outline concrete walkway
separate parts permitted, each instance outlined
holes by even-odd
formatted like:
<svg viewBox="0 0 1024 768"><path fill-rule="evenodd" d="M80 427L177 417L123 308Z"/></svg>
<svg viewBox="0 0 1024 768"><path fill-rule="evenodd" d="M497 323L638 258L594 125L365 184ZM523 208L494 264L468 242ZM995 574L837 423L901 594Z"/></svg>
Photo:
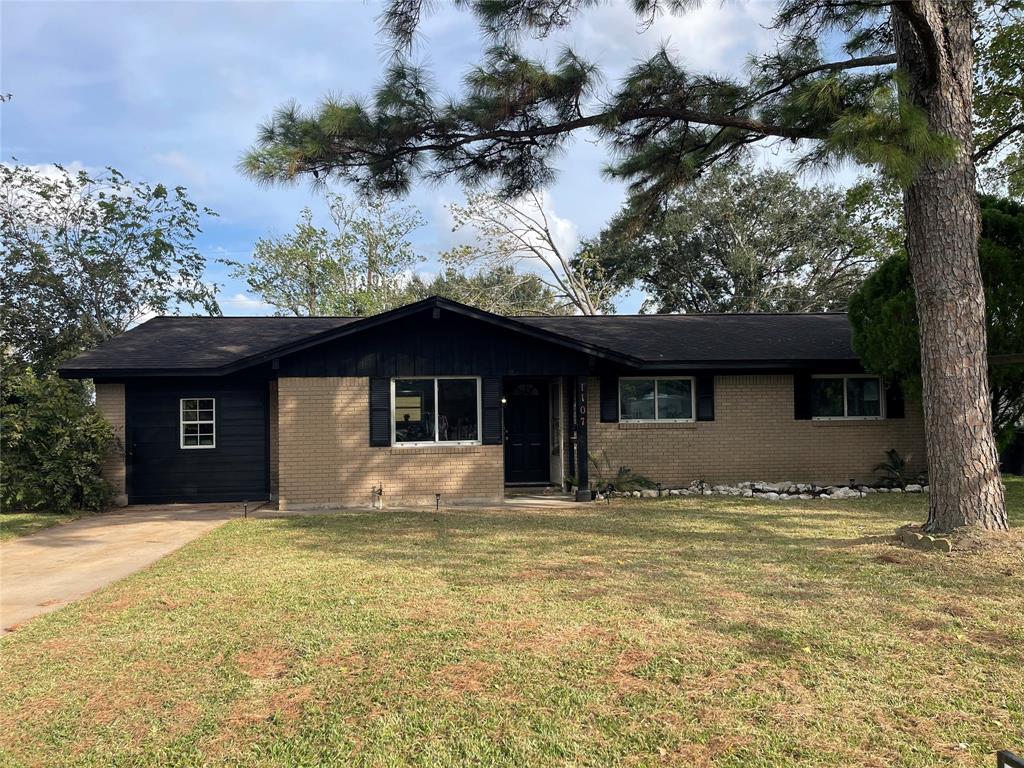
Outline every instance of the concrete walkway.
<svg viewBox="0 0 1024 768"><path fill-rule="evenodd" d="M132 574L227 521L242 515L242 504L175 505L136 506L59 525L0 544L0 632L9 632L25 621L79 599L97 589Z"/></svg>

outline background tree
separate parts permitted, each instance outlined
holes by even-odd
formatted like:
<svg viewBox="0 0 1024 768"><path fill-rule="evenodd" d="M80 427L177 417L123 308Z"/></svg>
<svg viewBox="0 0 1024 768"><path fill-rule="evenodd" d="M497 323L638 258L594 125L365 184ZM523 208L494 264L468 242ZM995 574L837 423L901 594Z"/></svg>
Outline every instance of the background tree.
<svg viewBox="0 0 1024 768"><path fill-rule="evenodd" d="M415 177L431 180L453 177L468 185L495 180L505 200L545 186L554 175L554 161L574 133L591 128L609 144L616 158L608 173L629 182L635 198L653 204L704 169L766 139L791 141L805 163L830 164L849 159L876 167L902 184L908 258L918 308L925 429L931 487L928 529L949 530L965 525L1004 530L1008 525L991 424L984 297L977 252L979 232L974 141L975 7L969 0L780 0L775 22L779 42L774 51L754 57L744 78L690 72L664 48L637 66L609 93L599 93L598 69L571 50L562 51L554 68L526 56L516 44L524 32L541 37L570 23L594 3L587 1L539 3L528 0L466 4L493 45L482 62L467 75L463 92L454 98L437 94L429 74L401 55L412 43L427 4L417 0L392 0L381 18L399 53L369 106L357 100L327 99L309 115L290 105L265 126L243 165L258 180L283 181L306 175L342 179L367 188L405 193ZM690 0L633 0L642 21L662 12L682 12L697 3ZM1002 152L998 140L988 153Z"/></svg>
<svg viewBox="0 0 1024 768"><path fill-rule="evenodd" d="M638 228L636 213L628 204L587 248L617 287L630 288L637 282L648 297L643 310L659 312L742 312L775 311L800 312L845 309L848 298L879 260L895 252L902 234L898 215L881 216L870 202L877 194L876 185L865 182L845 191L829 187L801 188L793 174L738 164L717 166L683 191L673 192L646 225Z"/></svg>
<svg viewBox="0 0 1024 768"><path fill-rule="evenodd" d="M408 300L413 301L435 295L447 298L493 313L509 316L538 315L563 315L572 313L573 306L560 297L536 274L519 272L510 265L495 266L468 273L450 265L451 254L442 254L442 263L450 263L440 274L430 280L425 280L417 275L410 282L406 290ZM463 246L455 251L465 251L470 246ZM465 259L463 255L455 254L456 259Z"/></svg>
<svg viewBox="0 0 1024 768"><path fill-rule="evenodd" d="M458 268L483 268L485 273L508 272L507 268L530 271L553 293L584 315L593 315L610 309L614 292L602 276L602 271L584 252L575 257L564 250L553 232L551 218L545 209L543 195L531 190L514 200L507 200L493 193L468 193L466 205L454 204L447 206L455 221L454 229L470 228L476 232L482 241L481 245L449 254L449 261Z"/></svg>
<svg viewBox="0 0 1024 768"><path fill-rule="evenodd" d="M977 20L978 57L975 82L976 145L975 159L985 167L987 183L1019 200L1024 194L1024 0L986 0L980 4Z"/></svg>
<svg viewBox="0 0 1024 768"><path fill-rule="evenodd" d="M416 253L408 236L426 222L415 207L398 205L386 195L369 195L353 201L333 192L327 196L331 215L350 257L362 274L361 290L357 292L353 314L368 315L388 310L402 303L403 287L412 275L415 266L425 259Z"/></svg>
<svg viewBox="0 0 1024 768"><path fill-rule="evenodd" d="M224 260L232 268L231 277L245 280L249 290L274 307L277 315L314 316L353 314L360 287L360 275L341 236L313 223L311 209L304 208L293 232L279 237L261 238L256 242L251 260L244 262Z"/></svg>
<svg viewBox="0 0 1024 768"><path fill-rule="evenodd" d="M73 174L58 166L53 174L23 165L4 165L0 167L0 260L3 276L0 293L5 348L14 367L33 366L40 375L53 370L61 362L120 333L149 314L177 313L183 307L198 308L206 314L219 314L215 286L204 281L206 261L195 245L201 216L215 214L191 202L184 189L131 181L113 168L95 176L83 170Z"/></svg>
<svg viewBox="0 0 1024 768"><path fill-rule="evenodd" d="M422 257L416 254L408 237L424 220L415 208L395 206L382 196L361 200L351 200L330 192L327 197L332 229L315 226L311 210L304 208L293 232L283 236L260 239L256 244L251 261L224 260L235 279L244 279L250 291L275 308L279 315L367 315L385 311L401 304L406 297L406 286Z"/></svg>
<svg viewBox="0 0 1024 768"><path fill-rule="evenodd" d="M856 350L870 370L902 384L909 392L919 395L921 388L919 328L906 253L897 253L888 259L850 299L850 314ZM1024 353L1024 206L1010 200L981 195L982 233L979 250L981 271L985 289L988 343L990 354L994 356ZM989 366L994 431L1002 447L1013 439L1014 426L1024 422L1024 365L999 365Z"/></svg>

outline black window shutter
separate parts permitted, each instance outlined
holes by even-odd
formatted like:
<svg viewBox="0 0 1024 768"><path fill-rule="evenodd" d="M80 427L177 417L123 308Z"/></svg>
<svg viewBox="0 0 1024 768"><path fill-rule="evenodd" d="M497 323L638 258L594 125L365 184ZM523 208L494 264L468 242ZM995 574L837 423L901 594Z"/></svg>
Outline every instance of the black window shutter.
<svg viewBox="0 0 1024 768"><path fill-rule="evenodd" d="M811 387L811 375L807 373L795 373L793 379L794 403L794 419L799 420L810 420L812 416Z"/></svg>
<svg viewBox="0 0 1024 768"><path fill-rule="evenodd" d="M389 378L374 377L369 379L369 446L389 446L391 442L390 403L391 388Z"/></svg>
<svg viewBox="0 0 1024 768"><path fill-rule="evenodd" d="M885 416L889 419L902 419L905 415L905 409L904 398L902 388L898 382L890 382L885 388Z"/></svg>
<svg viewBox="0 0 1024 768"><path fill-rule="evenodd" d="M484 377L481 382L482 398L482 415L483 421L481 433L482 443L486 445L497 445L503 443L503 432L501 402L501 377Z"/></svg>
<svg viewBox="0 0 1024 768"><path fill-rule="evenodd" d="M707 374L697 376L695 380L696 388L697 409L696 420L701 421L713 421L715 418L715 409L714 376Z"/></svg>
<svg viewBox="0 0 1024 768"><path fill-rule="evenodd" d="M605 423L616 422L619 420L618 386L618 377L614 376L602 376L600 380L600 421Z"/></svg>

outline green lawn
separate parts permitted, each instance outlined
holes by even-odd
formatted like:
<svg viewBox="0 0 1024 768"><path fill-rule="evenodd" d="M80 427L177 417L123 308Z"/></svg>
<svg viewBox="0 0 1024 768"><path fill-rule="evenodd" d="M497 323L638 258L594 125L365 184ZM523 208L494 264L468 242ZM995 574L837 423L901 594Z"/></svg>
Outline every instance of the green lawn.
<svg viewBox="0 0 1024 768"><path fill-rule="evenodd" d="M371 512L231 522L142 572L68 608L40 618L0 642L0 762L11 765L415 765L756 766L991 766L995 748L1024 749L1024 553L1020 531L1001 549L949 556L905 550L889 542L896 525L923 518L923 497L876 496L864 501L771 503L755 500L678 498L588 505L576 511ZM1012 520L1024 527L1024 482L1011 480Z"/></svg>
<svg viewBox="0 0 1024 768"><path fill-rule="evenodd" d="M19 512L11 513L5 512L0 514L0 541L10 540L22 536L62 523L77 519L88 513L78 513L62 514L43 512Z"/></svg>

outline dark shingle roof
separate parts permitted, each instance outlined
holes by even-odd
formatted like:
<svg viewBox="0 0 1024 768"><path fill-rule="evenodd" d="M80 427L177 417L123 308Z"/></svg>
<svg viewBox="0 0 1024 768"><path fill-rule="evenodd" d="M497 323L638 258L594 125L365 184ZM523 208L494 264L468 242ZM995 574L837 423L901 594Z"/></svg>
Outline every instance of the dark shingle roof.
<svg viewBox="0 0 1024 768"><path fill-rule="evenodd" d="M139 369L200 371L220 368L309 337L354 322L360 318L233 317L193 317L161 316L143 323L89 351L83 353L60 367L63 372Z"/></svg>
<svg viewBox="0 0 1024 768"><path fill-rule="evenodd" d="M645 362L739 362L809 360L857 360L852 345L849 322L846 313L798 314L723 314L533 317L516 318L523 323L637 358Z"/></svg>
<svg viewBox="0 0 1024 768"><path fill-rule="evenodd" d="M60 372L71 377L173 373L222 373L292 351L296 344L318 343L317 335L332 338L339 329L361 325L374 326L431 306L442 307L513 328L526 326L544 338L595 354L607 354L629 365L654 366L661 364L721 364L725 366L785 364L819 361L856 361L847 315L840 313L812 314L751 314L524 317L504 319L442 299L430 299L372 318L220 317L157 317L63 364Z"/></svg>

